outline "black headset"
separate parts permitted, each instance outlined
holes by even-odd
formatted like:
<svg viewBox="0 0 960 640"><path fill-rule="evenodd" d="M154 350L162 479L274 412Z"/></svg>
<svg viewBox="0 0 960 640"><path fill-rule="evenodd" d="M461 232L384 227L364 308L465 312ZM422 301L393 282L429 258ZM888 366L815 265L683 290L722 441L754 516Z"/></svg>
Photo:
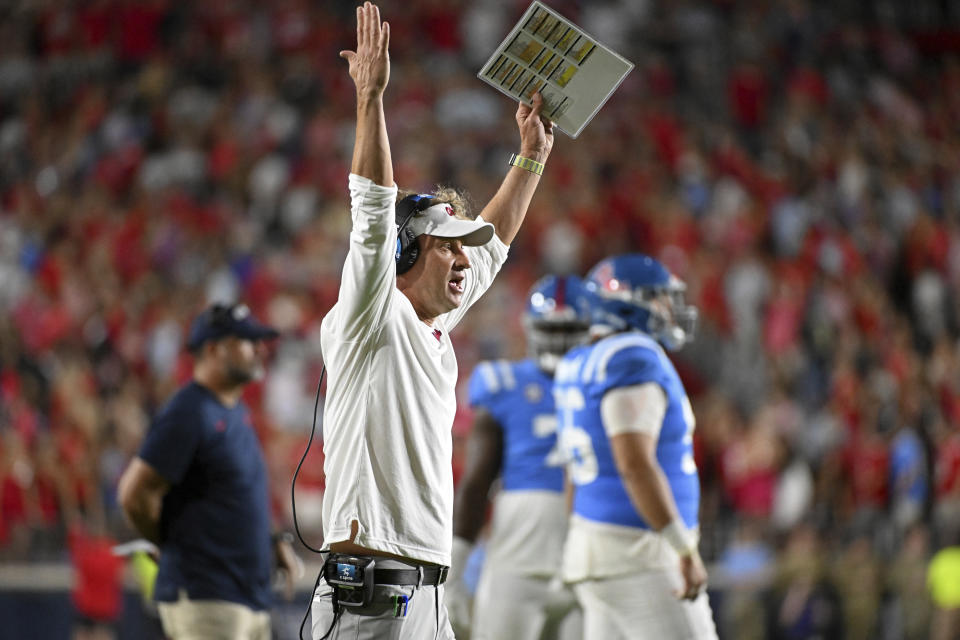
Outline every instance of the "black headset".
<svg viewBox="0 0 960 640"><path fill-rule="evenodd" d="M209 310L210 322L213 326L220 327L224 327L229 326L233 317L234 308L239 305L230 305L222 303L215 303Z"/></svg>
<svg viewBox="0 0 960 640"><path fill-rule="evenodd" d="M413 194L402 199L396 206L397 241L395 259L396 257L396 274L400 275L409 270L415 263L419 255L419 248L416 240L417 236L413 230L406 228L414 216L437 203L436 199L433 195L425 194Z"/></svg>

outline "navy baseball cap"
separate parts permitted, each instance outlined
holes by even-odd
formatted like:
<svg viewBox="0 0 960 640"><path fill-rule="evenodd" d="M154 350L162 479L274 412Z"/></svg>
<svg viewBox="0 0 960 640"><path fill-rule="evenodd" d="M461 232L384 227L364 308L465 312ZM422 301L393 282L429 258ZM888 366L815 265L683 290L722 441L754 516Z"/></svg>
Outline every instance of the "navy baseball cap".
<svg viewBox="0 0 960 640"><path fill-rule="evenodd" d="M190 351L196 351L207 341L233 336L251 340L263 340L277 338L280 333L271 327L259 323L252 315L248 306L242 303L233 305L215 304L207 309L195 318L191 326L187 346Z"/></svg>

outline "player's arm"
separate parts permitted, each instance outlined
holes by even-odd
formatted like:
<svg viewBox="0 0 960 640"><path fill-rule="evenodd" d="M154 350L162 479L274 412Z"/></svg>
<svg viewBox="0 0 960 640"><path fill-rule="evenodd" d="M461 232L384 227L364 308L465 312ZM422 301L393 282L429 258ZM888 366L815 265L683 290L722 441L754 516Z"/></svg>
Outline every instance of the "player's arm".
<svg viewBox="0 0 960 640"><path fill-rule="evenodd" d="M453 525L454 537L473 545L483 525L490 488L500 472L502 456L503 440L502 429L494 417L485 409L476 409L474 419L467 445L465 469L461 477L454 504L454 520Z"/></svg>
<svg viewBox="0 0 960 640"><path fill-rule="evenodd" d="M482 218L495 226L497 236L506 244L510 244L516 235L524 218L540 179L540 175L514 165L509 171L497 192L481 213ZM538 93L534 95L532 107L521 103L515 115L521 137L520 156L544 164L552 149L554 138L552 122L541 116L543 105L542 96Z"/></svg>
<svg viewBox="0 0 960 640"><path fill-rule="evenodd" d="M369 2L357 8L357 51L340 51L340 55L349 62L349 73L355 84L357 97L356 137L351 168L352 173L368 179L381 186L391 187L394 183L391 152L386 128L383 101L383 93L388 83L390 70L389 49L390 28L388 23L380 21L379 7Z"/></svg>
<svg viewBox="0 0 960 640"><path fill-rule="evenodd" d="M694 539L683 525L670 486L656 457L657 441L668 401L663 391L656 383L649 382L633 386L617 388L604 395L601 405L604 426L609 436L612 454L623 483L632 503L644 520L654 529L661 533L680 555L684 589L676 594L686 599L696 599L705 583L707 576Z"/></svg>
<svg viewBox="0 0 960 640"><path fill-rule="evenodd" d="M159 526L163 498L170 488L170 483L148 463L138 457L134 457L121 477L118 486L118 501L125 515L143 537L156 544L160 544L160 533Z"/></svg>
<svg viewBox="0 0 960 640"><path fill-rule="evenodd" d="M467 445L465 469L460 481L455 498L451 565L445 595L450 620L458 637L468 637L472 618L470 596L463 581L466 565L476 539L483 526L490 488L500 471L503 445L502 429L494 417L487 411L476 407L472 427Z"/></svg>
<svg viewBox="0 0 960 640"><path fill-rule="evenodd" d="M501 471L504 442L503 427L495 415L499 412L495 410L503 401L500 394L504 387L502 368L503 363L481 362L473 371L468 382L468 402L474 412L472 425L467 443L464 470L457 488L453 511L454 561L460 553L464 562L484 523L490 488Z"/></svg>

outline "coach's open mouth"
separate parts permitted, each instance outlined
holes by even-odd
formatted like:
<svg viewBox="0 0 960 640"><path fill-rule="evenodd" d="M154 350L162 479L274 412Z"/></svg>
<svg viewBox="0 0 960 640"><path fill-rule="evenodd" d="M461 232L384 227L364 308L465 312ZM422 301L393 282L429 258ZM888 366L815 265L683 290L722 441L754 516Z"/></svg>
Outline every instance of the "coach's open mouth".
<svg viewBox="0 0 960 640"><path fill-rule="evenodd" d="M448 285L452 291L459 294L463 294L464 289L463 285L464 277L460 276L449 279Z"/></svg>

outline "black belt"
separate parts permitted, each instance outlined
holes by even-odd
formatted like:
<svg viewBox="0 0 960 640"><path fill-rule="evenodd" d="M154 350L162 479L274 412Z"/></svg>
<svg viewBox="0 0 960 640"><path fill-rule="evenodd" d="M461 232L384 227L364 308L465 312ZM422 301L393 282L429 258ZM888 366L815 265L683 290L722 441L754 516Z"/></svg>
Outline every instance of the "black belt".
<svg viewBox="0 0 960 640"><path fill-rule="evenodd" d="M432 586L439 586L445 582L449 568L445 566L428 566L417 569L394 569L375 567L374 572L374 583L380 585L411 586L427 585Z"/></svg>

